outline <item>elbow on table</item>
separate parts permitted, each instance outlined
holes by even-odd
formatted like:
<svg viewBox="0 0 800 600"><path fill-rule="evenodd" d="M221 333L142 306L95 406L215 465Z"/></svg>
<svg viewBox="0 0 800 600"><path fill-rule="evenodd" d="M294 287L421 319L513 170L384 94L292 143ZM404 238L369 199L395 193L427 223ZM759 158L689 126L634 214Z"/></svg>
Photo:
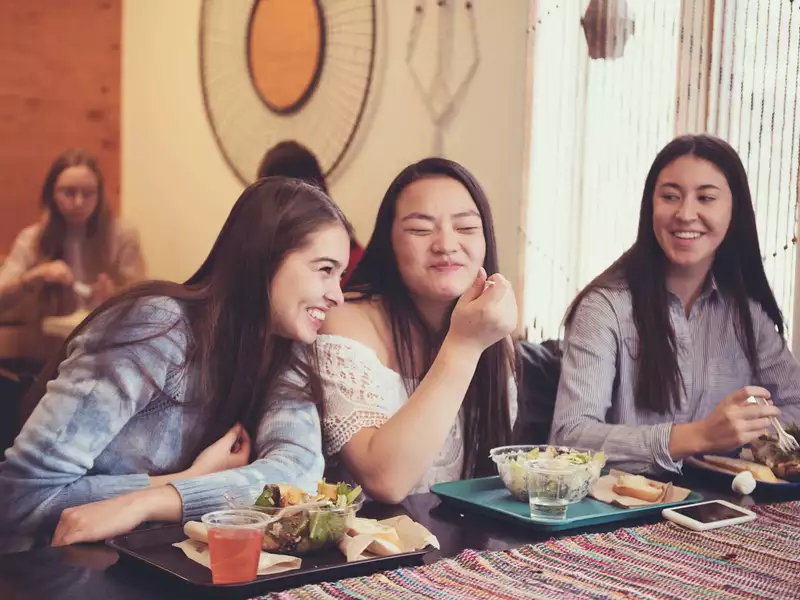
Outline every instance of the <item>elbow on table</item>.
<svg viewBox="0 0 800 600"><path fill-rule="evenodd" d="M361 483L365 493L370 499L386 504L399 504L403 502L409 494L412 489L408 486L400 485L390 477L377 477L368 482Z"/></svg>

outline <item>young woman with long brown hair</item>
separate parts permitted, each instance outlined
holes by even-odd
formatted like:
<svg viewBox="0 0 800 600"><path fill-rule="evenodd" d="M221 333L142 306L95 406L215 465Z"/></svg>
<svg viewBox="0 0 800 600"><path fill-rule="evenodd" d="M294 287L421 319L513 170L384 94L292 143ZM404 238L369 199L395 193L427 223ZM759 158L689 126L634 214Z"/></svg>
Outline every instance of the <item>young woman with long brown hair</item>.
<svg viewBox="0 0 800 600"><path fill-rule="evenodd" d="M134 528L144 521L194 519L223 504L222 491L273 483L290 483L312 488L323 471L319 417L315 403L321 400L321 386L307 354L329 309L343 302L339 281L348 259L350 226L335 203L316 188L295 180L268 177L248 187L237 201L205 262L186 283L148 282L135 287L101 306L67 339L62 356L45 371L33 393L42 397L0 467L0 527L5 535L14 534L62 544L102 539ZM312 401L296 397L310 390Z"/></svg>
<svg viewBox="0 0 800 600"><path fill-rule="evenodd" d="M785 342L783 318L766 277L760 251L753 204L745 170L735 150L723 140L707 135L688 135L674 139L656 156L644 184L637 238L633 246L577 296L566 316L567 334L551 438L555 443L604 450L611 464L632 472L679 472L683 459L698 453L721 453L737 448L764 433L772 415L800 423L800 367ZM747 402L750 396L770 398L769 386L774 388L773 407Z"/></svg>
<svg viewBox="0 0 800 600"><path fill-rule="evenodd" d="M517 324L517 304L509 282L499 273L494 231L488 200L475 178L464 167L443 158L428 158L406 168L392 182L381 203L372 237L345 290L353 292L347 303L332 312L317 343L325 390L324 433L326 454L345 469L344 475L362 485L371 497L387 502L400 502L410 493L427 491L433 483L492 473L489 449L510 443L512 423L516 413L515 361L509 336Z"/></svg>

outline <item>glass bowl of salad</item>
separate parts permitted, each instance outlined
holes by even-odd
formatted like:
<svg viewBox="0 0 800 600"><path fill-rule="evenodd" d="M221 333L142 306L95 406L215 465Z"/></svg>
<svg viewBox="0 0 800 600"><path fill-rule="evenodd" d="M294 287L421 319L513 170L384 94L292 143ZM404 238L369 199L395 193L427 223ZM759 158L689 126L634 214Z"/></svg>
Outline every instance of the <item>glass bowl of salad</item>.
<svg viewBox="0 0 800 600"><path fill-rule="evenodd" d="M576 502L583 499L600 476L606 460L603 452L548 445L517 445L493 448L490 452L490 457L496 465L499 474L505 486L514 498L523 502L529 502L529 472L532 464L545 464L549 467L561 467L553 470L561 472L558 478L561 496L569 499L570 502ZM565 470L569 473L569 477L564 477Z"/></svg>
<svg viewBox="0 0 800 600"><path fill-rule="evenodd" d="M267 525L262 543L262 549L267 552L280 554L305 555L336 547L344 535L349 522L363 505L364 499L360 485L354 488L346 483L329 484L322 480L318 484L317 494L310 494L299 488L286 484L268 484L262 489L250 489L225 492L224 496L228 505L236 509L251 509L276 517L281 510L292 507Z"/></svg>

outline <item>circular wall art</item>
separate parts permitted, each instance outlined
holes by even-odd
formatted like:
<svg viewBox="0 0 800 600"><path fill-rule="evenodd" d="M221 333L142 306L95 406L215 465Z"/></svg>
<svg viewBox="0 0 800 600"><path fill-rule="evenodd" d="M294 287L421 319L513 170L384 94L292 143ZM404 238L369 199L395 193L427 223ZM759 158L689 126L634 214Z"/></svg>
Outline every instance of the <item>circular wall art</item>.
<svg viewBox="0 0 800 600"><path fill-rule="evenodd" d="M253 180L260 160L268 149L280 141L293 138L314 152L326 174L333 172L341 162L352 142L363 116L372 81L375 53L376 19L375 0L203 0L200 23L200 64L202 88L206 112L219 147L231 168L246 185Z"/></svg>

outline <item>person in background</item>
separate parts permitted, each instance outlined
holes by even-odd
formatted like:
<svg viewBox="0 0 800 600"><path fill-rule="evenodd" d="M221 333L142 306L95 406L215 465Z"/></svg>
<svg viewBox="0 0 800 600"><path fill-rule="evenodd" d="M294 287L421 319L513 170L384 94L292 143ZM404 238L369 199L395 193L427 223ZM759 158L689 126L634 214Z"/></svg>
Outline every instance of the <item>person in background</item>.
<svg viewBox="0 0 800 600"><path fill-rule="evenodd" d="M316 345L325 393L323 424L325 454L343 471L343 476L363 486L368 495L383 502L399 503L412 493L427 492L434 483L493 473L489 449L511 443L512 427L516 414L515 358L510 336L517 323L516 298L508 281L500 274L491 212L484 192L472 175L459 164L440 158L429 158L405 168L392 182L379 208L373 235L347 287L349 301L330 313Z"/></svg>
<svg viewBox="0 0 800 600"><path fill-rule="evenodd" d="M308 148L293 140L286 140L279 143L269 149L260 162L257 173L257 179L272 176L281 176L295 178L319 187L325 194L330 195L326 184L325 177L316 157ZM345 285L349 276L354 270L363 253L363 249L353 236L351 240L349 261L342 284Z"/></svg>
<svg viewBox="0 0 800 600"><path fill-rule="evenodd" d="M567 336L550 442L605 451L611 465L632 472L680 472L683 459L696 454L720 454L737 448L766 432L772 416L800 423L800 369L784 338L784 321L764 271L750 189L742 162L733 148L721 139L706 135L688 135L674 139L656 156L644 184L637 238L632 247L577 295L565 317ZM750 396L770 398L769 386L776 388L772 406L748 402Z"/></svg>
<svg viewBox="0 0 800 600"><path fill-rule="evenodd" d="M46 175L42 190L41 203L45 213L41 221L24 229L17 237L7 258L0 268L0 310L15 308L23 302L28 290L39 294L38 316L70 314L79 308L94 308L115 293L141 280L145 272L137 231L122 220L113 216L106 200L102 173L95 158L85 151L71 149L56 158Z"/></svg>
<svg viewBox="0 0 800 600"><path fill-rule="evenodd" d="M324 470L317 403L322 401L321 385L307 353L328 311L343 302L340 278L347 262L351 227L340 210L321 190L291 178L265 178L248 187L237 201L206 260L186 283L144 282L117 296L90 315L66 341L61 357L46 368L31 393L41 398L0 467L0 533L46 540L52 536L53 546L99 540L132 530L144 521L198 520L202 514L224 506L223 492L261 489L265 483L289 483L313 491Z"/></svg>

